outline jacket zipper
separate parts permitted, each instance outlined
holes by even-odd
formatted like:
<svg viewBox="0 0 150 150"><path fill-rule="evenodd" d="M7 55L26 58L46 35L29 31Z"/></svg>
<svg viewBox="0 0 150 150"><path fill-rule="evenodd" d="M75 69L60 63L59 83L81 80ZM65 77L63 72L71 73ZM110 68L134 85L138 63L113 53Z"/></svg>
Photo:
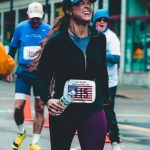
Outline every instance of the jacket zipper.
<svg viewBox="0 0 150 150"><path fill-rule="evenodd" d="M87 58L86 54L82 53L84 54L85 66L85 72L87 67L87 62L86 58Z"/></svg>

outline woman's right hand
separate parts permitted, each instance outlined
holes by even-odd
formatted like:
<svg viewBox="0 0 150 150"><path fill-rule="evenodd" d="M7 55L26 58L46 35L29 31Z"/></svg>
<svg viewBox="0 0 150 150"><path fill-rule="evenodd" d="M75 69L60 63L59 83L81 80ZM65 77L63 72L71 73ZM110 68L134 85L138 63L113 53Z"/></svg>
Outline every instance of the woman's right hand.
<svg viewBox="0 0 150 150"><path fill-rule="evenodd" d="M63 105L59 100L60 99L52 99L48 100L47 104L48 110L50 113L50 115L55 116L59 116L63 111L64 113L64 111L66 108L67 107Z"/></svg>

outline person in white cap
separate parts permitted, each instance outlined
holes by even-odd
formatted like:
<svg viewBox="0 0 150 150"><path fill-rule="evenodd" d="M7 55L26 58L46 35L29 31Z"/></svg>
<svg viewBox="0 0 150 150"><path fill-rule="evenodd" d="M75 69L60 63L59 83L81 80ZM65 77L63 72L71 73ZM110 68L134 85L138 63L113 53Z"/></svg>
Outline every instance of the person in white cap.
<svg viewBox="0 0 150 150"><path fill-rule="evenodd" d="M107 117L108 131L109 129L110 133L109 137L112 144L112 149L115 150L121 150L119 132L119 130L115 113L114 109L116 92L118 83L118 66L120 59L120 42L117 36L114 32L110 30L108 26L109 22L110 19L109 14L107 9L100 9L96 11L93 17L93 19L94 25L97 30L102 33L106 36L106 52L107 66L109 81L109 93L111 101L111 105L105 109Z"/></svg>
<svg viewBox="0 0 150 150"><path fill-rule="evenodd" d="M18 66L16 71L17 79L16 77L15 90L15 96L14 115L14 119L18 128L18 132L16 137L12 145L12 149L15 150L19 150L22 144L22 143L26 136L26 131L24 127L24 107L26 102L27 96L31 94L30 93L31 87L33 87L33 93L35 97L35 116L33 126L33 139L31 144L30 145L29 150L41 150L41 148L38 144L44 120L44 104L42 100L40 98L39 93L37 88L37 84L36 75L37 71L36 70L32 71L29 71L29 65L33 60L34 59L33 54L41 48L41 44L43 40L51 29L51 26L42 21L43 15L44 13L42 4L37 2L32 2L28 7L27 13L30 20L26 20L18 24L15 30L10 46L9 55L13 57L14 58L17 50L19 50L19 55ZM8 75L12 77L12 74Z"/></svg>

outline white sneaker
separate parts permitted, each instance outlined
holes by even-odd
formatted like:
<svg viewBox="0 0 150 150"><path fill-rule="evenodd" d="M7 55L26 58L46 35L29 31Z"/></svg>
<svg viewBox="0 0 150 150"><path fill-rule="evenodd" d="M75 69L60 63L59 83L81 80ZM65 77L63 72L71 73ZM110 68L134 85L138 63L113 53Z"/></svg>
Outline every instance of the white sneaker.
<svg viewBox="0 0 150 150"><path fill-rule="evenodd" d="M116 142L113 142L112 145L112 150L122 150L122 148L120 144Z"/></svg>

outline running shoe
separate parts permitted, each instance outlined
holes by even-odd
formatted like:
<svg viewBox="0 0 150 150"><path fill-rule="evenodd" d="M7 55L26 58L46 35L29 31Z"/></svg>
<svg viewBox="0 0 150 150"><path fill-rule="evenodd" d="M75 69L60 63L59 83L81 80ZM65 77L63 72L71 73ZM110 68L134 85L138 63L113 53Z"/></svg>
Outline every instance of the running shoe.
<svg viewBox="0 0 150 150"><path fill-rule="evenodd" d="M29 148L29 150L42 150L42 148L37 144L31 144Z"/></svg>
<svg viewBox="0 0 150 150"><path fill-rule="evenodd" d="M19 150L19 148L20 148L22 144L24 139L25 139L26 135L26 131L25 130L23 134L21 134L17 133L17 135L12 145L12 149L15 150Z"/></svg>

